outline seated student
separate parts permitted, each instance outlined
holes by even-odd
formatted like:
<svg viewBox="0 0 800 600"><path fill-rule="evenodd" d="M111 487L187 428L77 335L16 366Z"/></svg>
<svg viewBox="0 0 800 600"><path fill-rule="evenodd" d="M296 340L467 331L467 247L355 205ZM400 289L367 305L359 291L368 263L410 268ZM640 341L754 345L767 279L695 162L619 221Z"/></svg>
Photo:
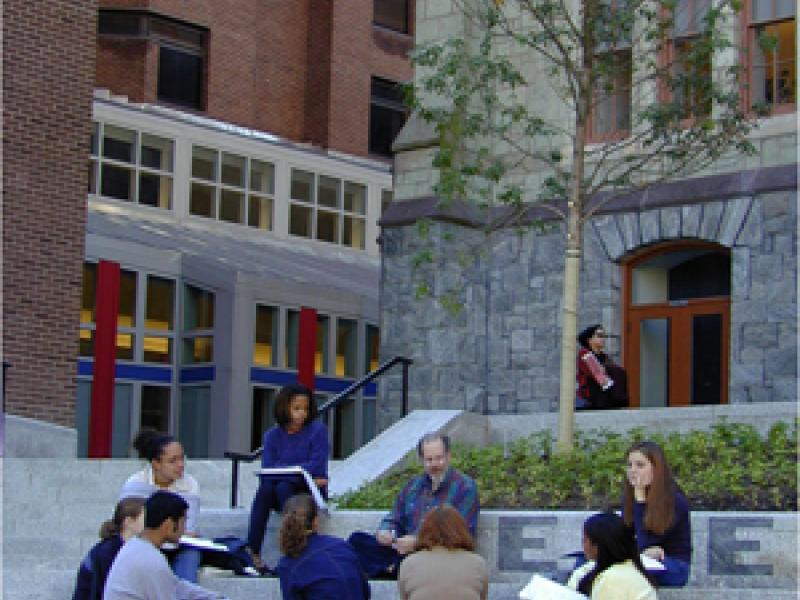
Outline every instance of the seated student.
<svg viewBox="0 0 800 600"><path fill-rule="evenodd" d="M362 532L354 532L347 540L354 547L368 576L396 578L398 565L408 555L416 550L416 534L426 513L433 508L446 503L450 504L464 517L471 534L475 535L479 510L479 498L476 484L471 478L450 467L450 441L448 436L437 433L424 435L418 442L417 451L423 463L424 473L410 480L400 492L389 515L383 519L375 536Z"/></svg>
<svg viewBox="0 0 800 600"><path fill-rule="evenodd" d="M673 478L663 451L655 442L643 441L634 444L626 453L627 469L623 492L623 518L626 524L634 528L639 551L661 562L666 569L650 573L658 586L685 586L690 574L692 550L689 505L684 495Z"/></svg>
<svg viewBox="0 0 800 600"><path fill-rule="evenodd" d="M632 529L626 526L622 518L612 512L594 514L585 521L583 529L583 553L589 561L574 571L566 586L578 591L594 600L657 600L657 595L642 565Z"/></svg>
<svg viewBox="0 0 800 600"><path fill-rule="evenodd" d="M274 408L275 425L264 433L261 468L275 467L300 466L309 473L324 496L328 481L327 462L330 451L327 428L317 417L317 408L312 392L302 384L292 384L283 387L277 395ZM247 542L255 566L262 574L269 571L260 555L270 511L281 511L285 502L292 496L306 491L306 484L302 478L295 476L279 477L261 476L250 513Z"/></svg>
<svg viewBox="0 0 800 600"><path fill-rule="evenodd" d="M225 599L222 595L180 578L174 574L160 548L164 543L176 543L184 532L186 524L188 504L179 495L165 491L156 491L145 501L145 518L144 529L140 535L132 538L122 547L113 563L105 584L103 600L208 600Z"/></svg>
<svg viewBox="0 0 800 600"><path fill-rule="evenodd" d="M447 504L434 507L424 518L417 537L417 551L400 564L398 578L398 589L401 600L485 600L488 596L488 569L485 559L474 552L475 545L462 514Z"/></svg>
<svg viewBox="0 0 800 600"><path fill-rule="evenodd" d="M144 500L137 498L126 498L119 501L115 509L112 519L104 522L101 526L99 534L100 540L87 554L80 565L76 581L76 585L73 596L73 600L102 600L102 595L107 576L112 563L123 544L132 537L141 533L144 526Z"/></svg>
<svg viewBox="0 0 800 600"><path fill-rule="evenodd" d="M199 512L199 487L197 481L190 475L185 472L185 457L182 445L171 435L143 428L134 439L133 444L140 457L147 461L145 468L129 477L121 489L120 498L131 497L147 498L156 491L161 490L170 491L181 496L189 506L187 520L187 535L197 535L196 529ZM201 562L202 552L194 548L180 547L165 550L169 558L176 575L191 582L196 582L198 569Z"/></svg>
<svg viewBox="0 0 800 600"><path fill-rule="evenodd" d="M327 600L333 598L340 600L366 600L370 598L370 588L356 555L351 546L341 539L317 533L319 524L317 505L309 494L298 494L285 502L280 532L280 547L285 556L281 558L276 568L280 581L283 598L287 600Z"/></svg>

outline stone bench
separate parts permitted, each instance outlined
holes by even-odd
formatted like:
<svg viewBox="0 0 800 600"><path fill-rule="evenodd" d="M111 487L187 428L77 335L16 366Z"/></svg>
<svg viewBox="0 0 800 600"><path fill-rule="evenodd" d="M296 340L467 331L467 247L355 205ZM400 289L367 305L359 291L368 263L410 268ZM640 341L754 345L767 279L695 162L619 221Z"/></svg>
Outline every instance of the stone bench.
<svg viewBox="0 0 800 600"><path fill-rule="evenodd" d="M697 588L751 588L796 589L798 573L798 521L796 513L765 512L699 512L692 512L693 561L690 585ZM524 583L534 572L560 577L572 567L572 559L559 557L581 548L581 524L593 511L525 511L483 510L480 515L477 539L477 551L488 560L492 582ZM323 532L345 538L354 530L374 531L386 511L335 510L321 524ZM226 510L202 510L199 528L205 536L234 535L242 537L246 535L248 511L244 509ZM264 546L265 559L272 565L278 559L277 542L278 518L272 517Z"/></svg>

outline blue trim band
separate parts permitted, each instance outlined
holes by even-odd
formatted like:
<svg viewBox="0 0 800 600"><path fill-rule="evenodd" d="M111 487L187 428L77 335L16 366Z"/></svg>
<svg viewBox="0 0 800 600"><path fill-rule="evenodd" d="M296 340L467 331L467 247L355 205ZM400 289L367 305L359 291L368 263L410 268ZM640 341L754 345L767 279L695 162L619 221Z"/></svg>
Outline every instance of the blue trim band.
<svg viewBox="0 0 800 600"><path fill-rule="evenodd" d="M215 381L215 367L211 365L208 366L196 367L190 367L182 368L180 372L180 383L189 383L209 381Z"/></svg>

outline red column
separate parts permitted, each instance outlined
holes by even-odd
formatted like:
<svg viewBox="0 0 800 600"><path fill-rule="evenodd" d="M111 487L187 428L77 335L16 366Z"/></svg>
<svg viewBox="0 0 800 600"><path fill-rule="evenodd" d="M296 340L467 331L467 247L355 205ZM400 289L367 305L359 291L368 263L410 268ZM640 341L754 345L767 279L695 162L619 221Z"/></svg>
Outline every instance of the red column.
<svg viewBox="0 0 800 600"><path fill-rule="evenodd" d="M88 456L92 458L106 458L111 456L113 404L115 369L117 321L119 306L120 264L108 261L99 261L97 273L95 330L93 377L89 433Z"/></svg>
<svg viewBox="0 0 800 600"><path fill-rule="evenodd" d="M298 350L297 362L298 368L298 382L306 386L313 391L314 389L316 340L317 314L315 309L302 306L300 312Z"/></svg>

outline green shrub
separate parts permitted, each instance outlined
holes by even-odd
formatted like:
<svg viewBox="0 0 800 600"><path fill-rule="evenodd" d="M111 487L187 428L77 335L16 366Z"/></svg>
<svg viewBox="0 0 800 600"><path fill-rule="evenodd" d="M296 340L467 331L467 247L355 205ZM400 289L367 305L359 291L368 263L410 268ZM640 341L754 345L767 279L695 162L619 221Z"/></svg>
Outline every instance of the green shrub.
<svg viewBox="0 0 800 600"><path fill-rule="evenodd" d="M647 435L641 428L622 434L601 430L579 432L576 436L575 451L567 456L554 453L555 442L548 430L503 446L499 444L482 447L458 444L453 447L453 466L474 478L478 485L482 508L538 509L602 509L619 507L624 473L624 452L635 440L650 439L660 444L665 451L676 479L686 494L693 510L798 510L797 457L798 453L797 424L778 423L762 438L753 426L722 421L709 431ZM388 475L357 490L334 499L340 507L357 509L390 508L403 483L422 470L416 458L410 454L403 465Z"/></svg>

